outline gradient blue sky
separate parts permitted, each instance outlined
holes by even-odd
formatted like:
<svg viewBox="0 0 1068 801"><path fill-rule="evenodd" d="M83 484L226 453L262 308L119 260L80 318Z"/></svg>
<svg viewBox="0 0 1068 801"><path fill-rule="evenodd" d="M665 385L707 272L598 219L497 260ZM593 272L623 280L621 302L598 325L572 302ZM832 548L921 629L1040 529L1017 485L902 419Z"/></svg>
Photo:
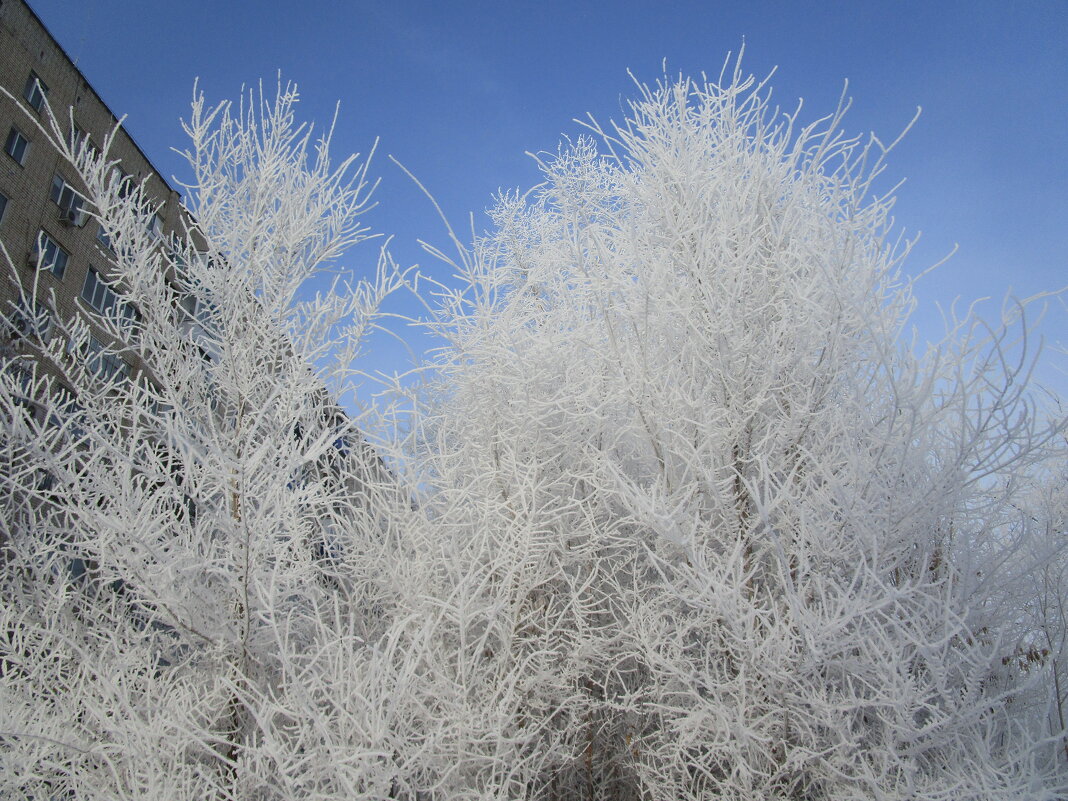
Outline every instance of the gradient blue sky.
<svg viewBox="0 0 1068 801"><path fill-rule="evenodd" d="M907 179L894 214L900 227L924 237L906 266L918 273L959 244L958 255L919 285L921 333L931 338L939 332L935 303L1035 293L1068 283L1068 0L877 2L469 2L306 2L193 0L144 3L131 0L30 0L32 6L99 92L163 173L182 176L180 161L168 149L183 142L178 120L186 111L195 77L211 100L235 96L242 83L273 79L278 70L301 86L306 117L327 122L338 99L342 103L335 150L367 152L376 136L381 144L371 172L383 180L370 221L378 231L397 236L393 249L400 261L434 266L415 244L416 236L444 246L448 239L429 202L385 156L391 153L417 175L461 229L474 211L479 229L489 223L481 214L499 188L530 187L539 177L526 151L554 150L563 134L578 133L575 117L619 118L633 88L627 69L643 80L656 80L666 57L670 73L718 73L726 54L746 42L745 68L761 76L778 67L773 83L776 100L788 108L804 97L806 121L832 110L847 78L854 103L844 128L892 140L922 105L924 115L890 159L887 180ZM1068 312L1053 310L1041 330L1048 341L1068 341ZM1064 393L1068 381L1049 366L1041 374ZM352 251L348 259L373 265L374 247ZM387 349L379 357L384 368L400 356Z"/></svg>

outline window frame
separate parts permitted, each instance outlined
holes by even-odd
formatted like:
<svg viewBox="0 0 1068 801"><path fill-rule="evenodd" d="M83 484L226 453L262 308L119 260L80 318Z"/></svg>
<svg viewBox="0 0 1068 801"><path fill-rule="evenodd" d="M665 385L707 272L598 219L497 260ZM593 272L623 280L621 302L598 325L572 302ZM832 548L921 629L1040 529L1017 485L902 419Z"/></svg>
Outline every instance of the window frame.
<svg viewBox="0 0 1068 801"><path fill-rule="evenodd" d="M30 150L31 144L30 140L14 124L10 129L5 142L4 150L7 155L21 167L24 167ZM18 143L21 139L21 151ZM20 151L20 155L16 155L15 151Z"/></svg>
<svg viewBox="0 0 1068 801"><path fill-rule="evenodd" d="M132 379L132 365L123 357L113 352L109 352L102 341L91 334L79 350L90 373L100 380L106 383L117 383L117 378L128 381Z"/></svg>
<svg viewBox="0 0 1068 801"><path fill-rule="evenodd" d="M189 292L178 296L178 306L186 316L187 321L195 324L209 331L215 331L215 318L218 313L218 306L193 292Z"/></svg>
<svg viewBox="0 0 1068 801"><path fill-rule="evenodd" d="M110 254L114 255L115 251L114 247L104 227L103 223L98 223L96 238L97 243Z"/></svg>
<svg viewBox="0 0 1068 801"><path fill-rule="evenodd" d="M34 70L31 70L26 82L23 93L23 97L29 106L39 113L47 98L49 90L47 85Z"/></svg>
<svg viewBox="0 0 1068 801"><path fill-rule="evenodd" d="M98 271L90 265L87 271L79 296L94 309L99 312L105 313L116 305L119 301L118 295L100 276Z"/></svg>
<svg viewBox="0 0 1068 801"><path fill-rule="evenodd" d="M88 132L81 127L77 122L72 119L68 142L72 152L77 156L82 149L87 149L94 154L98 154L99 151Z"/></svg>
<svg viewBox="0 0 1068 801"><path fill-rule="evenodd" d="M116 320L125 334L135 336L141 324L141 315L139 309L106 281L91 264L87 270L80 294L81 299L102 316Z"/></svg>
<svg viewBox="0 0 1068 801"><path fill-rule="evenodd" d="M117 164L113 164L109 174L108 186L114 186L117 196L121 199L125 199L129 197L135 189L132 176L123 169Z"/></svg>
<svg viewBox="0 0 1068 801"><path fill-rule="evenodd" d="M80 192L60 173L55 173L50 187L49 198L60 210L60 215L62 220L77 227L83 227L89 217L83 206L87 201L84 195Z"/></svg>
<svg viewBox="0 0 1068 801"><path fill-rule="evenodd" d="M45 229L40 229L36 239L33 253L35 256L36 268L50 271L57 279L62 280L70 259L70 253L52 236ZM52 257L48 259L49 245L51 245ZM57 258L62 254L62 259Z"/></svg>
<svg viewBox="0 0 1068 801"><path fill-rule="evenodd" d="M164 238L163 227L163 221L161 215L157 212L149 212L146 222L146 229L151 237L161 242Z"/></svg>

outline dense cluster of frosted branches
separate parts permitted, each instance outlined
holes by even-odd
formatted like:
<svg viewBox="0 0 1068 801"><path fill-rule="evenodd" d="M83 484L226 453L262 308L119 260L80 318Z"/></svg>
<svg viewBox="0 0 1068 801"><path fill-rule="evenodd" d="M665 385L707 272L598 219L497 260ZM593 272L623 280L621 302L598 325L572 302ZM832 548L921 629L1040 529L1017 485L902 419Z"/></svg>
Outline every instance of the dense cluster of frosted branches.
<svg viewBox="0 0 1068 801"><path fill-rule="evenodd" d="M964 322L923 359L900 334L913 303L886 236L890 198L871 199L884 151L879 143L841 138L838 114L801 130L793 117L773 118L760 90L737 74L716 86L681 80L644 90L625 125L568 146L544 166L545 183L527 197L504 197L495 210L496 233L480 241L461 266L467 284L449 297L439 329L449 344L433 404L420 421L436 559L424 561L460 643L455 682L488 694L475 708L501 709L501 676L515 677L516 706L495 741L516 743L507 765L530 761L536 773L516 774L508 795L550 798L1041 798L1042 779L1059 759L1061 724L1048 729L1020 685L1021 604L1031 590L1018 580L1036 562L1024 547L1058 548L1064 518L1034 511L1050 528L1033 537L1020 527L1021 479L1056 446L1057 427L1042 424L1023 389L1027 363L1010 331ZM1045 596L1060 615L1057 576L1048 576Z"/></svg>
<svg viewBox="0 0 1068 801"><path fill-rule="evenodd" d="M430 326L443 344L430 384L417 389L390 474L330 398L385 294L405 283L383 256L376 279L303 303L297 295L321 266L362 236L365 168L333 170L292 117L293 93L237 111L193 106L191 229L166 252L143 236L143 202L118 190L104 153L71 152L119 257L115 281L143 313L134 345L147 366L145 382L106 385L64 357L86 326L74 321L23 368L2 373L0 575L0 794L35 798L320 799L1052 799L1065 792L1065 495L1063 419L1034 408L1018 315L993 328L965 319L923 357L901 336L913 300L888 237L890 197L872 198L885 149L839 135L841 112L808 127L770 110L764 90L736 71L717 83L678 80L643 89L624 125L592 131L543 164L545 183L527 195L502 197L494 212L495 231L459 254L460 289L445 289ZM60 377L77 398L63 418L54 388ZM57 419L25 413L26 385ZM193 295L204 315L191 319L180 297Z"/></svg>

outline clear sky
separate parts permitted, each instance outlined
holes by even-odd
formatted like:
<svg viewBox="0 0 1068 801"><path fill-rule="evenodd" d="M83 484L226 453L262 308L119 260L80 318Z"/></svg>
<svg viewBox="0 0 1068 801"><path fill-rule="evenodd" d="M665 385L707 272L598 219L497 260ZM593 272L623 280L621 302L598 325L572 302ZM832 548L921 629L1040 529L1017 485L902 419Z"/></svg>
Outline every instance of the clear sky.
<svg viewBox="0 0 1068 801"><path fill-rule="evenodd" d="M763 77L776 65L775 98L788 108L804 97L807 121L832 110L847 78L854 103L844 128L892 140L922 105L923 116L889 161L888 180L907 179L894 212L900 227L924 237L906 267L917 274L959 244L958 255L919 285L921 332L931 338L939 332L934 304L1014 293L1021 297L1068 284L1068 0L894 0L842 2L760 1L616 2L353 2L318 0L187 0L145 3L127 0L30 0L33 7L115 113L128 115L127 128L164 174L181 176L179 160L167 149L184 145L178 119L185 114L196 76L210 101L235 96L243 82L272 81L278 70L301 86L306 117L328 122L336 100L342 104L335 150L366 152L377 136L381 144L371 172L382 179L372 226L396 237L393 249L400 262L431 265L414 243L416 236L445 247L448 240L428 201L385 156L391 153L420 178L459 228L474 211L478 229L489 224L481 215L498 189L531 186L539 177L526 151L554 151L563 134L578 133L575 117L619 118L633 90L628 68L641 80L655 81L666 57L669 72L717 74L727 53L746 41L745 68ZM1054 309L1041 329L1047 340L1068 344L1068 311ZM1068 379L1047 367L1042 377L1066 393ZM373 265L374 247L353 250L348 259ZM382 367L398 356L384 349Z"/></svg>

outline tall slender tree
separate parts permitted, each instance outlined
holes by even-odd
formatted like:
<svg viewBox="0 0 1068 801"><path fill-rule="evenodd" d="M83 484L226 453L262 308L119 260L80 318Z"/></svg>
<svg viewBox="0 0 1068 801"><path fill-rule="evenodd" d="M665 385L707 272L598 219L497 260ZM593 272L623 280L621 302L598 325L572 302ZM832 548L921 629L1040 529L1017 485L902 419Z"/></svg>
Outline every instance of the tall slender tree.
<svg viewBox="0 0 1068 801"><path fill-rule="evenodd" d="M238 105L207 106L198 93L188 123L190 180L186 231L164 242L145 226L155 209L109 160L109 140L100 151L66 142L64 119L41 131L75 166L116 257L106 277L117 302L56 324L47 341L29 339L33 354L6 355L0 395L0 502L4 527L0 540L0 795L11 798L192 799L349 798L388 793L390 774L382 768L388 711L353 699L389 697L367 688L385 675L368 667L383 656L364 647L384 623L377 575L386 530L371 509L402 500L354 421L340 411L335 393L382 299L402 281L384 253L370 280L343 270L330 291L308 300L309 283L336 265L344 249L369 237L361 217L370 196L366 161L329 162L329 139L295 120L296 88L279 84L276 93L249 92ZM133 378L107 367L132 350L144 368ZM26 297L21 308L48 299Z"/></svg>

